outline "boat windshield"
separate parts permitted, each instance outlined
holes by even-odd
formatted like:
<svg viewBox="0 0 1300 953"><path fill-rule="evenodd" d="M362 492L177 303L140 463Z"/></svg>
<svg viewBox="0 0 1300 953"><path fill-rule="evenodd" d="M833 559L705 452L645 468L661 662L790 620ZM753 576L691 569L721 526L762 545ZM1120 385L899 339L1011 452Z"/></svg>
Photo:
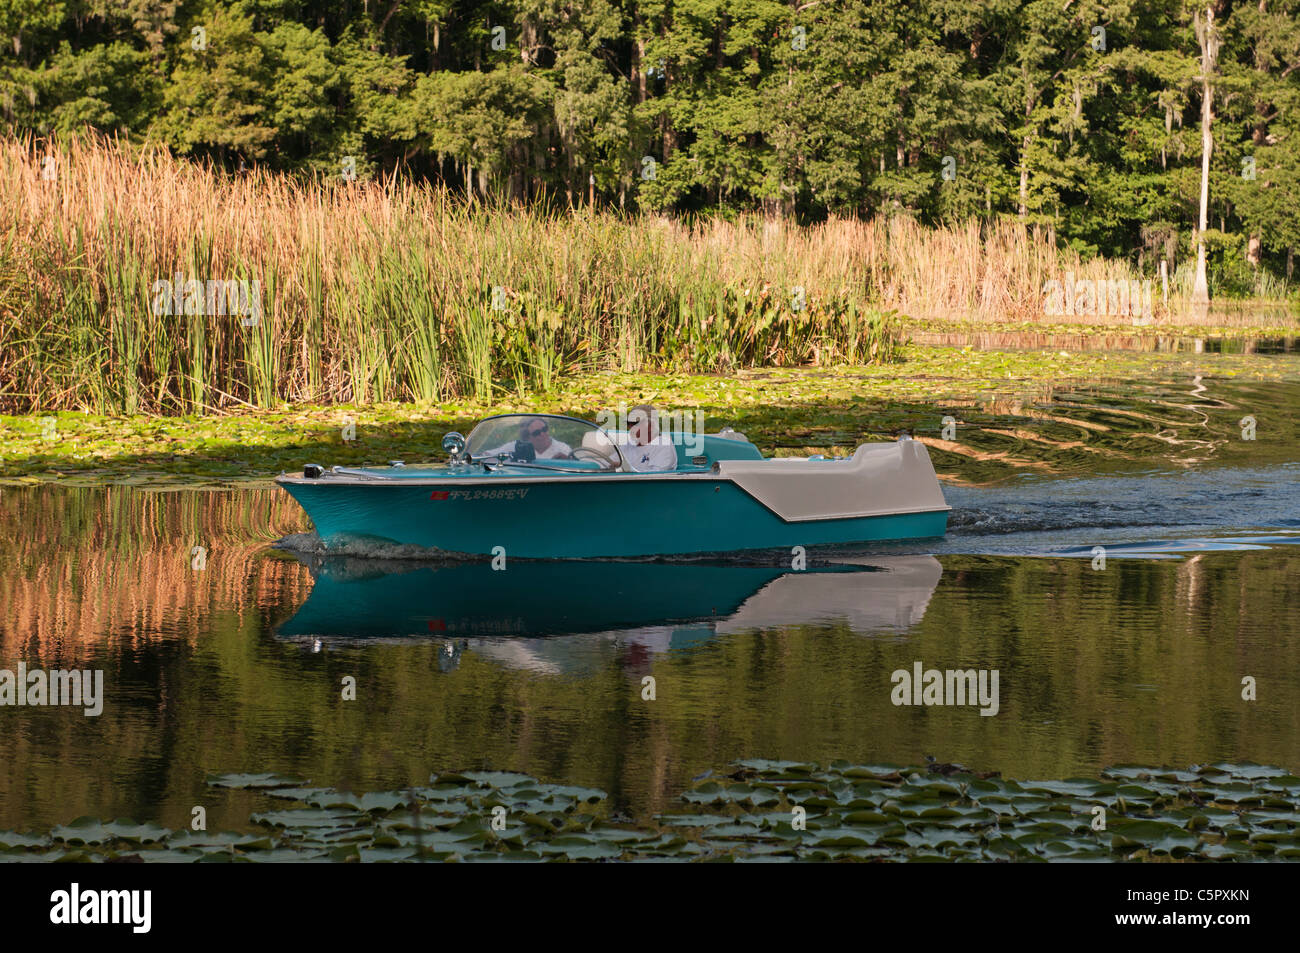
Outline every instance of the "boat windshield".
<svg viewBox="0 0 1300 953"><path fill-rule="evenodd" d="M623 462L618 448L602 429L591 423L567 416L510 414L494 416L481 421L468 435L465 450L473 460L495 459L566 469L618 470Z"/></svg>

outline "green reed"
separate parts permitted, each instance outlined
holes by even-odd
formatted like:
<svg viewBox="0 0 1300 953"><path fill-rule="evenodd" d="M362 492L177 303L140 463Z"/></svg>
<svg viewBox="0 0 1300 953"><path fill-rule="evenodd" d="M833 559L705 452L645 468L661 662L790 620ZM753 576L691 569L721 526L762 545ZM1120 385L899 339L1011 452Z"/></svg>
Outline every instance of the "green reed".
<svg viewBox="0 0 1300 953"><path fill-rule="evenodd" d="M289 402L442 401L454 397L551 391L565 373L605 369L713 371L735 367L891 360L896 350L894 323L871 299L845 248L819 258L808 253L820 239L797 230L769 248L762 223L693 228L676 223L579 212L563 216L482 201L466 207L440 191L399 181L360 183L293 180L262 173L231 177L157 152L94 142L68 143L52 183L35 174L44 144L0 139L0 187L15 197L0 212L0 411L83 409L96 412L178 414ZM154 307L159 282L174 282L261 282L261 315L211 313L209 289L196 308ZM805 288L806 303L791 301L794 286Z"/></svg>

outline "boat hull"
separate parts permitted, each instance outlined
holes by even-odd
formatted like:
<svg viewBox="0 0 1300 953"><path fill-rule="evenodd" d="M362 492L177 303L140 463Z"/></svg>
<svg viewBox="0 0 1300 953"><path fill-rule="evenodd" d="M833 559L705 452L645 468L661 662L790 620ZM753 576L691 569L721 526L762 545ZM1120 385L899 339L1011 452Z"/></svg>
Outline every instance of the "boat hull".
<svg viewBox="0 0 1300 953"><path fill-rule="evenodd" d="M793 521L786 520L730 480L668 474L548 481L494 477L488 485L457 480L405 484L379 481L346 484L296 479L280 481L308 514L325 544L361 540L413 545L455 553L492 556L500 547L508 557L545 558L632 557L782 549L938 537L945 534L948 508L852 517Z"/></svg>

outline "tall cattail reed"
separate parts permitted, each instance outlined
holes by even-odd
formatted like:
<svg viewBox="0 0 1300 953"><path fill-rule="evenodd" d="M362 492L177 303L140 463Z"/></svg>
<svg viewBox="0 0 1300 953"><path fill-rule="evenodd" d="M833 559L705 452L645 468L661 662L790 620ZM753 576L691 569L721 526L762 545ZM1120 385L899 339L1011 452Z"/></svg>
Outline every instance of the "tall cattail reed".
<svg viewBox="0 0 1300 953"><path fill-rule="evenodd" d="M502 391L545 391L564 372L600 369L722 371L740 366L888 362L899 349L896 314L1041 317L1043 282L1070 267L1094 277L1130 277L1119 265L1069 261L1046 238L1014 225L927 230L904 219L830 222L809 228L758 219L690 225L664 219L577 212L559 216L525 208L459 203L443 191L396 178L367 182L292 179L258 170L233 177L155 149L79 139L58 146L10 137L0 146L0 410L186 413L293 402L438 401L461 396L485 400ZM221 314L222 292L241 285L248 296Z"/></svg>

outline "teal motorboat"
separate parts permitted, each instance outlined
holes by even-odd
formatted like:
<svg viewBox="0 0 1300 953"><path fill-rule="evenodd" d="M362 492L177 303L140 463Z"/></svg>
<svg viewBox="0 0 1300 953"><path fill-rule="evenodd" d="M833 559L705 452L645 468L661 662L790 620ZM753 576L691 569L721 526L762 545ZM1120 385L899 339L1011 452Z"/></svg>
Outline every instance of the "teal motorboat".
<svg viewBox="0 0 1300 953"><path fill-rule="evenodd" d="M398 460L386 467L305 466L301 475L281 474L276 480L302 505L327 548L355 542L411 545L455 554L536 558L641 557L818 547L944 536L949 511L924 444L910 439L861 445L851 457L766 458L743 436L727 429L715 434L672 432L661 435L676 449L676 467L646 472L634 468L641 449L630 446L627 434L567 416L507 414L485 418L465 438L452 432L442 442L450 458L447 464L408 466Z"/></svg>

